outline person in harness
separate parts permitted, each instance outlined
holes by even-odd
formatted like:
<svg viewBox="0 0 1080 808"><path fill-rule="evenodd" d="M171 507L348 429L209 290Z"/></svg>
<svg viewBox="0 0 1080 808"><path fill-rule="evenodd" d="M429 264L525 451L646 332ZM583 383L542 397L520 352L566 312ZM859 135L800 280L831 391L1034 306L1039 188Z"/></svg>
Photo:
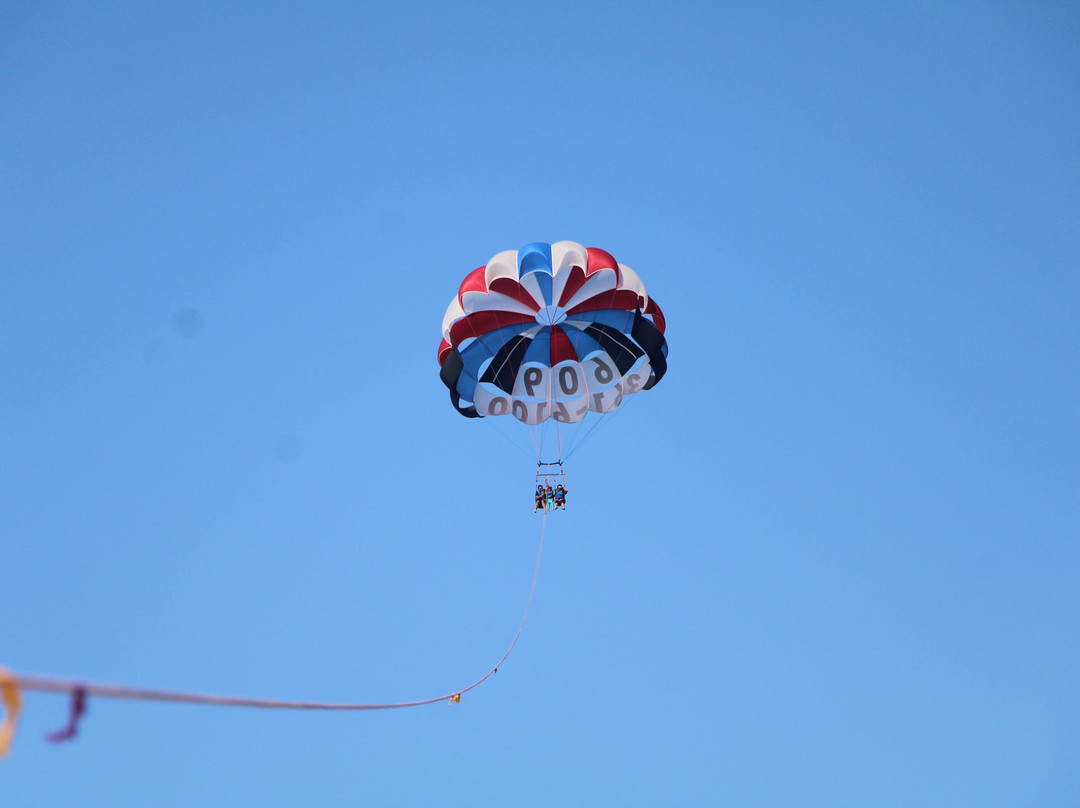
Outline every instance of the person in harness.
<svg viewBox="0 0 1080 808"><path fill-rule="evenodd" d="M543 485L538 484L535 493L535 498L534 513L541 508L546 511L546 504L547 496Z"/></svg>
<svg viewBox="0 0 1080 808"><path fill-rule="evenodd" d="M565 511L566 507L566 495L568 490L561 482L554 488L554 507L561 508Z"/></svg>
<svg viewBox="0 0 1080 808"><path fill-rule="evenodd" d="M553 488L549 482L546 489L547 509L552 510L554 509L554 492Z"/></svg>

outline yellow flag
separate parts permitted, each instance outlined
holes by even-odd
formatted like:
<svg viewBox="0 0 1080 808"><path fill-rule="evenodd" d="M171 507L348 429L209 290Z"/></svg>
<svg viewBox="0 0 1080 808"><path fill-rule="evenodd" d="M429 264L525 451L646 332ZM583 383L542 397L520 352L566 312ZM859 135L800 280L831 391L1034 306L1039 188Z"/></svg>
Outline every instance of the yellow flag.
<svg viewBox="0 0 1080 808"><path fill-rule="evenodd" d="M17 681L8 669L0 667L0 701L3 705L3 718L0 722L0 757L4 757L8 753L15 731L21 708L21 697Z"/></svg>

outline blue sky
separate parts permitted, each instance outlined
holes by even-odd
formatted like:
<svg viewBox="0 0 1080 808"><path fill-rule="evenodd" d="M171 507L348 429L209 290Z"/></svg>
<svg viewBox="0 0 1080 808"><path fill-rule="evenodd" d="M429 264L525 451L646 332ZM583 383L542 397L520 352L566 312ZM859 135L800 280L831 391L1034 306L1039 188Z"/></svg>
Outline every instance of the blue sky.
<svg viewBox="0 0 1080 808"><path fill-rule="evenodd" d="M627 4L100 4L8 3L0 14L0 659L14 670L136 685L283 698L370 701L428 698L472 683L504 653L525 607L540 530L530 504L534 465L510 427L464 420L451 409L435 358L443 310L464 275L499 251L563 238L606 249L638 272L667 315L671 367L663 382L618 413L571 458L569 511L551 516L533 611L520 643L497 675L458 703L376 714L293 714L92 700L77 742L54 748L39 736L65 723L63 698L29 693L14 750L0 768L5 805L209 805L654 804L1071 806L1077 804L1080 516L1080 14L1067 3Z"/></svg>

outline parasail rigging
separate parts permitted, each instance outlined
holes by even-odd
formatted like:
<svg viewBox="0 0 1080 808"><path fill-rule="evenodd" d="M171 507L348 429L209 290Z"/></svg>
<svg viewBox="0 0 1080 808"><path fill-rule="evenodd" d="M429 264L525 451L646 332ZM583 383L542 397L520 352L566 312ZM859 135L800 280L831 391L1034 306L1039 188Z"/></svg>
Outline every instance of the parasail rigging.
<svg viewBox="0 0 1080 808"><path fill-rule="evenodd" d="M538 467L554 466L562 473L562 463L573 450L571 428L592 412L594 420L617 411L625 398L653 388L666 374L668 351L663 313L634 270L617 262L609 252L568 241L538 243L500 253L465 277L445 313L438 353L441 380L447 386L453 407L463 416L475 419L510 415L530 428ZM576 442L593 434L599 422L594 422Z"/></svg>

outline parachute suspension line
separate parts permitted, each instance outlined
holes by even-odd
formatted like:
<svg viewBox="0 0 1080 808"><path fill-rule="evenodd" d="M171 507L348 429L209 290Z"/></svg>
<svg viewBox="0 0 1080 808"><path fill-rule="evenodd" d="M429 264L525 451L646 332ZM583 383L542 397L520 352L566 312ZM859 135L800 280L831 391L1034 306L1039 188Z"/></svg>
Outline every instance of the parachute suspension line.
<svg viewBox="0 0 1080 808"><path fill-rule="evenodd" d="M550 464L545 462L545 450L554 442L558 448L559 456L556 460L561 460L562 444L562 435L560 429L561 425L551 419L547 419L536 425L530 426L530 434L534 435L534 447L536 451L535 459L539 463Z"/></svg>
<svg viewBox="0 0 1080 808"><path fill-rule="evenodd" d="M387 703L346 703L291 701L234 696L226 696L189 692L140 688L100 683L91 683L75 680L7 672L6 677L18 690L71 694L85 699L90 696L116 699L289 710L338 711L386 710L440 703L459 703L462 695L474 689L494 675L510 655L522 635L532 606L540 568L546 527L546 511L541 526L539 546L527 603L521 622L511 643L497 663L482 677L462 689L436 697L410 701Z"/></svg>
<svg viewBox="0 0 1080 808"><path fill-rule="evenodd" d="M619 410L614 411L616 412L599 414L601 416L596 418L591 426L579 437L574 441L574 445L567 450L567 459L571 456L585 443L609 421Z"/></svg>
<svg viewBox="0 0 1080 808"><path fill-rule="evenodd" d="M527 425L535 456L537 460L541 459L543 442L542 438L543 434L543 423L536 425Z"/></svg>
<svg viewBox="0 0 1080 808"><path fill-rule="evenodd" d="M511 428L510 425L504 425L502 421L499 417L491 416L486 416L481 420L491 423L494 430L515 449L521 452L526 456L531 458L535 452L530 450L526 441L520 430Z"/></svg>
<svg viewBox="0 0 1080 808"><path fill-rule="evenodd" d="M565 455L564 460L568 459L597 432L605 425L621 412L623 412L632 402L637 400L635 396L625 396L619 406L612 412L600 414L599 416L585 433L572 442Z"/></svg>

